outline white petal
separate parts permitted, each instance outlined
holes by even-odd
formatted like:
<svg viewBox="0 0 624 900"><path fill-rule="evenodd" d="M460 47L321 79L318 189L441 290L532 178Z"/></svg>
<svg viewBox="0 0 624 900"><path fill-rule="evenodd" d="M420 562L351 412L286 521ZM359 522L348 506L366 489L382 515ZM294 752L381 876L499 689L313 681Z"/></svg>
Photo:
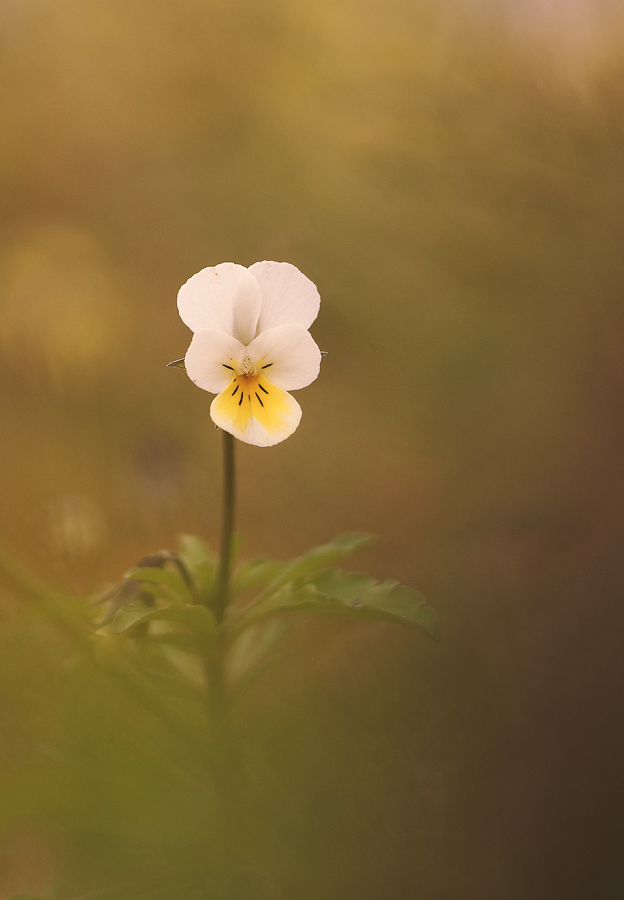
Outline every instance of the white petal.
<svg viewBox="0 0 624 900"><path fill-rule="evenodd" d="M298 324L307 330L318 315L320 304L320 297L316 286L292 264L264 261L253 264L248 270L257 281L262 293L262 305L258 322L257 333L285 324Z"/></svg>
<svg viewBox="0 0 624 900"><path fill-rule="evenodd" d="M209 267L192 276L180 289L178 296L178 308L180 316L186 325L194 332L204 329L211 329L224 332L236 338L246 345L252 340L255 334L262 301L262 296L258 283L245 267L231 263L224 263L213 267Z"/></svg>
<svg viewBox="0 0 624 900"><path fill-rule="evenodd" d="M185 365L187 373L193 382L199 387L212 393L219 393L225 389L232 379L236 365L240 364L246 349L238 340L221 331L203 329L195 333L187 352L185 359Z"/></svg>
<svg viewBox="0 0 624 900"><path fill-rule="evenodd" d="M271 446L284 440L296 430L302 415L300 406L292 396L279 388L269 384L268 390L256 391L259 379L253 377L251 381L251 391L248 384L233 381L211 404L210 412L212 420L220 427L241 441L259 446Z"/></svg>
<svg viewBox="0 0 624 900"><path fill-rule="evenodd" d="M251 359L270 382L285 390L295 390L305 387L317 378L320 368L321 352L308 331L300 325L283 325L263 332L249 345L248 350Z"/></svg>

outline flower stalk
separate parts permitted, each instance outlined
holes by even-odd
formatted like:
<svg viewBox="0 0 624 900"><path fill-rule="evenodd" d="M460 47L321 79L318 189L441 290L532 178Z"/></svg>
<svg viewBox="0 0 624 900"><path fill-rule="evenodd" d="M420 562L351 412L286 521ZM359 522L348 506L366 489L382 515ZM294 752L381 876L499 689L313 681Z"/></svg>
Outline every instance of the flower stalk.
<svg viewBox="0 0 624 900"><path fill-rule="evenodd" d="M235 452L234 448L235 438L228 431L222 431L223 439L223 488L221 541L219 566L216 578L216 588L213 609L218 624L222 621L230 599L230 583L231 577L234 523L235 511Z"/></svg>

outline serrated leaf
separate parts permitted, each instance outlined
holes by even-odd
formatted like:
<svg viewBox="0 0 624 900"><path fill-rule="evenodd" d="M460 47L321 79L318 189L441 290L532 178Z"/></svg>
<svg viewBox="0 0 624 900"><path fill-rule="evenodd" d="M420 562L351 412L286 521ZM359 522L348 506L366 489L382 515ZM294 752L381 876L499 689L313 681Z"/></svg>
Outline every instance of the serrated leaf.
<svg viewBox="0 0 624 900"><path fill-rule="evenodd" d="M128 571L125 575L125 579L140 582L149 585L154 584L169 591L176 599L187 603L191 601L191 594L187 583L179 572L160 568L137 567Z"/></svg>
<svg viewBox="0 0 624 900"><path fill-rule="evenodd" d="M338 536L328 543L311 549L301 556L287 563L280 573L272 580L249 608L250 610L258 604L262 603L280 588L285 585L304 575L310 574L329 566L341 559L349 555L372 545L377 541L377 537L367 534L349 533Z"/></svg>
<svg viewBox="0 0 624 900"><path fill-rule="evenodd" d="M216 568L216 561L214 555L206 543L196 535L183 534L179 536L180 551L178 555L183 564L189 572L192 578L199 595L205 597L211 589L214 579Z"/></svg>
<svg viewBox="0 0 624 900"><path fill-rule="evenodd" d="M422 596L410 588L393 581L378 582L368 576L358 573L344 573L334 569L320 573L312 579L300 580L283 586L274 594L248 610L237 623L237 628L244 628L270 615L283 612L302 611L328 612L353 618L392 622L425 629L433 638L438 636L437 618L432 608L428 606Z"/></svg>
<svg viewBox="0 0 624 900"><path fill-rule="evenodd" d="M379 582L363 573L344 573L337 569L330 569L317 575L311 580L321 593L338 598L344 603L357 611L361 610L365 612L373 610L408 624L422 627L433 637L439 637L437 615L421 594L413 589L394 580Z"/></svg>

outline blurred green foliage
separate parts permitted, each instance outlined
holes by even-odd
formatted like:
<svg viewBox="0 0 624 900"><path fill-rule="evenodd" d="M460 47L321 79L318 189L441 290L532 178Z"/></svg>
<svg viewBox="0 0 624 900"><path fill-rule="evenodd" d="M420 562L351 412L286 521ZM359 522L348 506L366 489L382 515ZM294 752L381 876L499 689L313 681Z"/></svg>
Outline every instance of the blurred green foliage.
<svg viewBox="0 0 624 900"><path fill-rule="evenodd" d="M0 11L0 411L6 437L0 446L1 537L60 590L92 594L151 551L174 546L178 532L200 533L214 544L219 508L219 448L205 395L165 363L184 354L190 337L174 311L177 288L199 268L229 260L248 265L263 258L292 261L319 286L323 302L313 336L327 353L320 379L298 397L305 415L295 436L272 450L242 447L239 519L245 552L286 558L341 531L371 531L386 539L370 556L375 575L419 586L441 612L445 638L439 646L385 624L297 620L283 658L251 693L240 715L240 740L279 800L302 825L296 835L275 834L257 808L240 818L241 840L259 860L255 890L268 896L337 898L495 898L619 896L624 888L621 861L621 546L624 535L623 316L624 173L621 9L609 0L545 4L532 0L317 0L27 0L3 0ZM133 879L188 866L209 826L209 801L174 765L178 751L110 678L87 664L73 640L7 587L1 606L0 894L81 891L113 880L139 898Z"/></svg>

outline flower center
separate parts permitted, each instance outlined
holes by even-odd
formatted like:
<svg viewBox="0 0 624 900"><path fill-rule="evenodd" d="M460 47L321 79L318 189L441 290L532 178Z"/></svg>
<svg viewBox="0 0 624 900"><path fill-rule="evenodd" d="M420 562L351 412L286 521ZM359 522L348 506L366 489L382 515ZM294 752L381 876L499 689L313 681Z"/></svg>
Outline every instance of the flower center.
<svg viewBox="0 0 624 900"><path fill-rule="evenodd" d="M238 375L249 376L253 377L258 374L258 370L256 366L247 353L246 353L238 369Z"/></svg>

